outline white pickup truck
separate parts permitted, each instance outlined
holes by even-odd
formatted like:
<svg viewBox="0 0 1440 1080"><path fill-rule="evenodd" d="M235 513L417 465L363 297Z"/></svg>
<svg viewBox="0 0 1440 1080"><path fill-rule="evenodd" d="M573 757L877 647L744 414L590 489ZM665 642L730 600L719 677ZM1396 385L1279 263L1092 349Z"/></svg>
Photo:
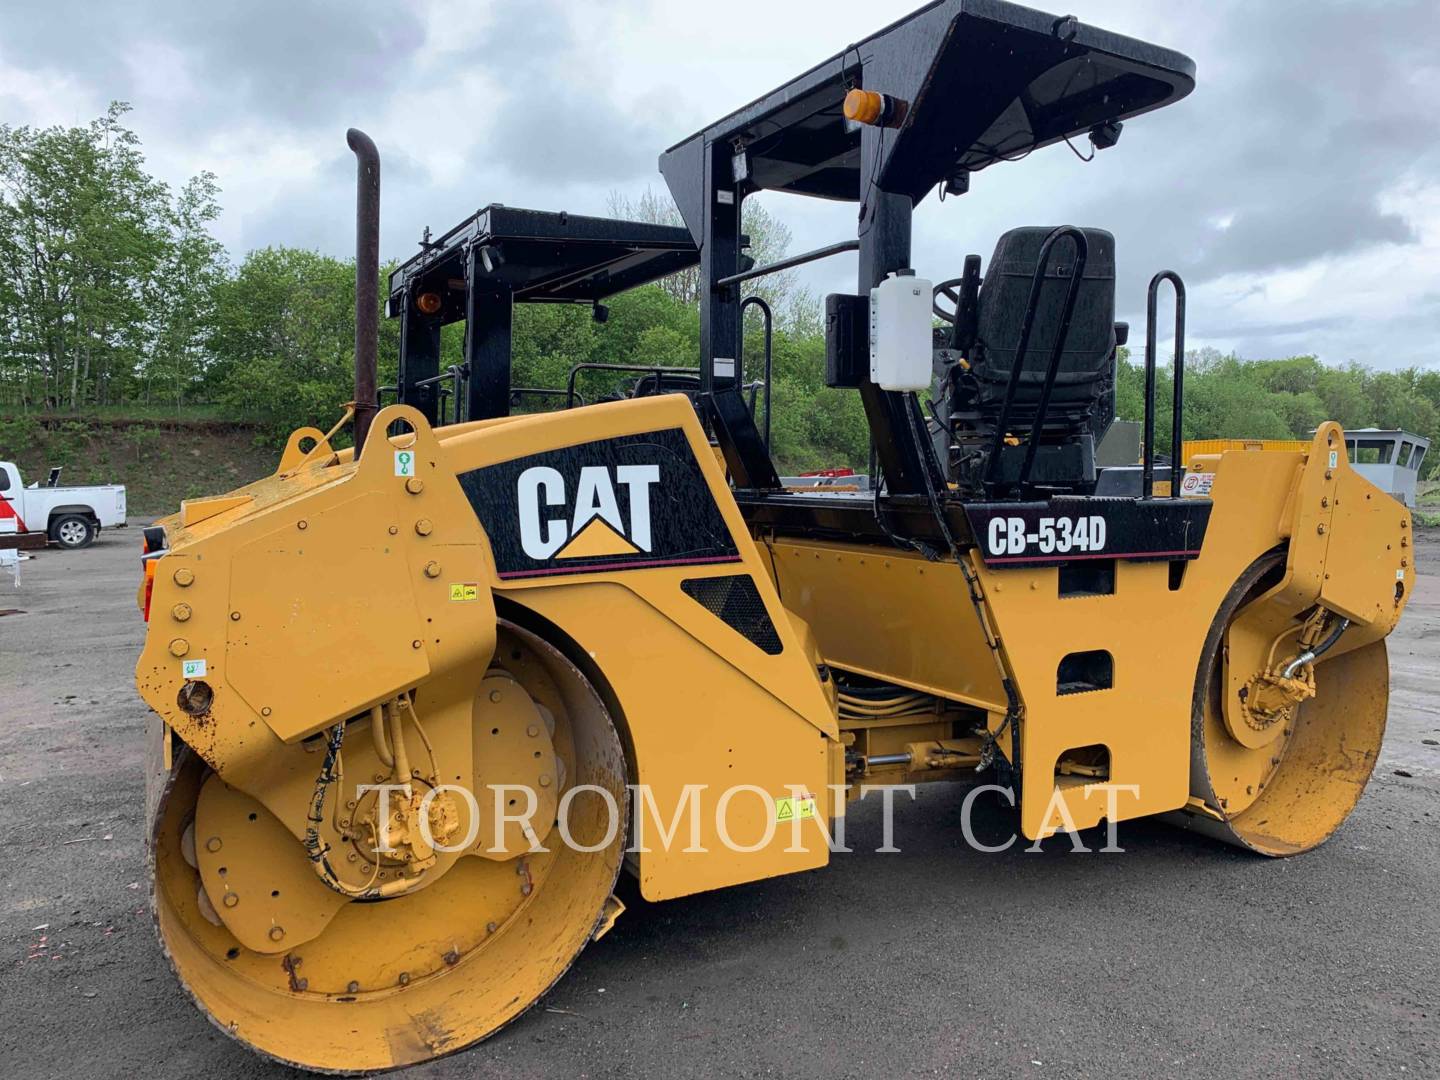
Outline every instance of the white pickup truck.
<svg viewBox="0 0 1440 1080"><path fill-rule="evenodd" d="M58 487L60 469L52 469L46 487L36 482L25 488L18 469L12 462L0 461L0 547L20 547L43 546L46 539L64 548L77 549L91 544L101 528L124 527L126 517L126 492L123 486Z"/></svg>

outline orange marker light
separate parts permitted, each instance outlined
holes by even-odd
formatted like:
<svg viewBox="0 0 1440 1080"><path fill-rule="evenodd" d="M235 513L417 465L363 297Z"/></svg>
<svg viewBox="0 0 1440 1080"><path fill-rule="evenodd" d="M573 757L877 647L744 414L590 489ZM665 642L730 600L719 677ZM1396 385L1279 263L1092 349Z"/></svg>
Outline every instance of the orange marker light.
<svg viewBox="0 0 1440 1080"><path fill-rule="evenodd" d="M854 122L870 125L878 124L887 112L885 96L877 92L856 88L848 91L844 99L843 110L845 118Z"/></svg>
<svg viewBox="0 0 1440 1080"><path fill-rule="evenodd" d="M440 311L442 304L440 295L431 291L418 295L416 302L417 308L426 315L434 315Z"/></svg>

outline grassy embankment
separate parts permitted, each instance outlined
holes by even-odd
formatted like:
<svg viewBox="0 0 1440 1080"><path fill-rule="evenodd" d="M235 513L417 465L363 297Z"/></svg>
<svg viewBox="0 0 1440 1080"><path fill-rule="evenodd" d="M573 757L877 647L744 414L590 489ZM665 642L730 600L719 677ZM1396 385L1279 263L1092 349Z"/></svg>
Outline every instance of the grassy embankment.
<svg viewBox="0 0 1440 1080"><path fill-rule="evenodd" d="M26 483L44 481L51 467L63 466L62 485L123 484L127 489L128 511L133 516L154 517L175 511L183 499L223 493L273 471L280 451L258 443L254 427L225 420L214 410L148 410L129 407L122 410L97 410L82 416L51 415L39 416L0 415L0 459L15 461Z"/></svg>

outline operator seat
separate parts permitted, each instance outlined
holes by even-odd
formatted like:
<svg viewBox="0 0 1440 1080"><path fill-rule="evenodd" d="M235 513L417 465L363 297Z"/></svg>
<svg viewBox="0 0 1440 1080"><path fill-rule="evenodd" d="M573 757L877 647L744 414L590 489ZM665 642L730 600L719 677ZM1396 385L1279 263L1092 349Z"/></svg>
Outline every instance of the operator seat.
<svg viewBox="0 0 1440 1080"><path fill-rule="evenodd" d="M1060 434L1092 427L1096 405L1112 384L1117 331L1114 320L1115 260L1113 235L1104 229L1083 228L1089 251L1046 417L1045 434ZM1013 229L1000 236L978 291L974 343L965 351L976 382L979 416L990 425L998 421L1022 335L1029 296L1042 245L1054 228L1032 226ZM1027 432L1034 422L1049 360L1058 334L1066 296L1077 261L1074 241L1063 236L1051 248L1021 375L1007 425L1016 434Z"/></svg>

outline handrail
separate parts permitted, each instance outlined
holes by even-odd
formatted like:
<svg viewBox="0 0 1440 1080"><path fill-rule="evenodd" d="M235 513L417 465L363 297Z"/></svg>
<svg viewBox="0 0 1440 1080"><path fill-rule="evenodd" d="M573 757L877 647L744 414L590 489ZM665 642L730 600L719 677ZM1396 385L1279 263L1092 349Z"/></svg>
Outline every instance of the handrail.
<svg viewBox="0 0 1440 1080"><path fill-rule="evenodd" d="M712 286L716 290L798 266L837 254L859 250L860 243L858 239L839 242L744 271L718 279Z"/></svg>
<svg viewBox="0 0 1440 1080"><path fill-rule="evenodd" d="M1142 476L1142 498L1153 499L1155 443L1154 433L1157 335L1156 323L1159 287L1165 280L1171 283L1175 293L1175 332L1172 416L1172 439L1170 477L1171 487L1170 498L1181 498L1180 488L1184 464L1181 460L1183 443L1182 432L1184 332L1186 301L1185 285L1177 273L1164 269L1152 278L1147 292L1147 311L1144 426Z"/></svg>
<svg viewBox="0 0 1440 1080"><path fill-rule="evenodd" d="M1022 489L1028 483L1070 326L1088 256L1088 242L1083 232L1075 226L1061 226L1050 233L1042 244L1038 257L1016 354L992 442L986 469L986 483L993 482L998 469L1011 409L1021 378L1051 249L1063 237L1070 237L1076 249L1076 263L1067 292L1060 325L1046 371L1046 375L1017 485Z"/></svg>
<svg viewBox="0 0 1440 1080"><path fill-rule="evenodd" d="M567 384L566 392L568 408L572 407L577 396L575 386L577 375L583 371L620 371L636 373L654 373L657 377L657 385L662 375L669 374L685 374L699 377L700 373L698 368L674 367L658 365L618 364L595 362L586 362L571 366Z"/></svg>
<svg viewBox="0 0 1440 1080"><path fill-rule="evenodd" d="M769 304L758 295L752 295L741 302L740 313L742 324L747 307L756 306L762 313L764 320L764 369L763 382L765 393L765 405L762 430L763 442L766 452L770 453L771 437L771 423L773 340L773 312ZM744 336L742 331L740 342L739 372L742 379L744 375Z"/></svg>
<svg viewBox="0 0 1440 1080"><path fill-rule="evenodd" d="M569 402L570 394L566 389L536 387L512 387L509 392L511 406L519 405L522 395L530 395L544 397L562 397L567 398L566 408L570 407ZM585 402L583 397L576 392L575 396L583 407Z"/></svg>
<svg viewBox="0 0 1440 1080"><path fill-rule="evenodd" d="M417 389L442 383L452 379L453 385L448 390L454 400L453 405L455 414L452 418L452 423L459 423L458 413L460 397L459 392L461 377L468 374L468 365L457 365L451 364L443 373L413 382L412 388ZM438 389L437 412L437 426L443 426L444 416L444 398L447 388L442 385Z"/></svg>

